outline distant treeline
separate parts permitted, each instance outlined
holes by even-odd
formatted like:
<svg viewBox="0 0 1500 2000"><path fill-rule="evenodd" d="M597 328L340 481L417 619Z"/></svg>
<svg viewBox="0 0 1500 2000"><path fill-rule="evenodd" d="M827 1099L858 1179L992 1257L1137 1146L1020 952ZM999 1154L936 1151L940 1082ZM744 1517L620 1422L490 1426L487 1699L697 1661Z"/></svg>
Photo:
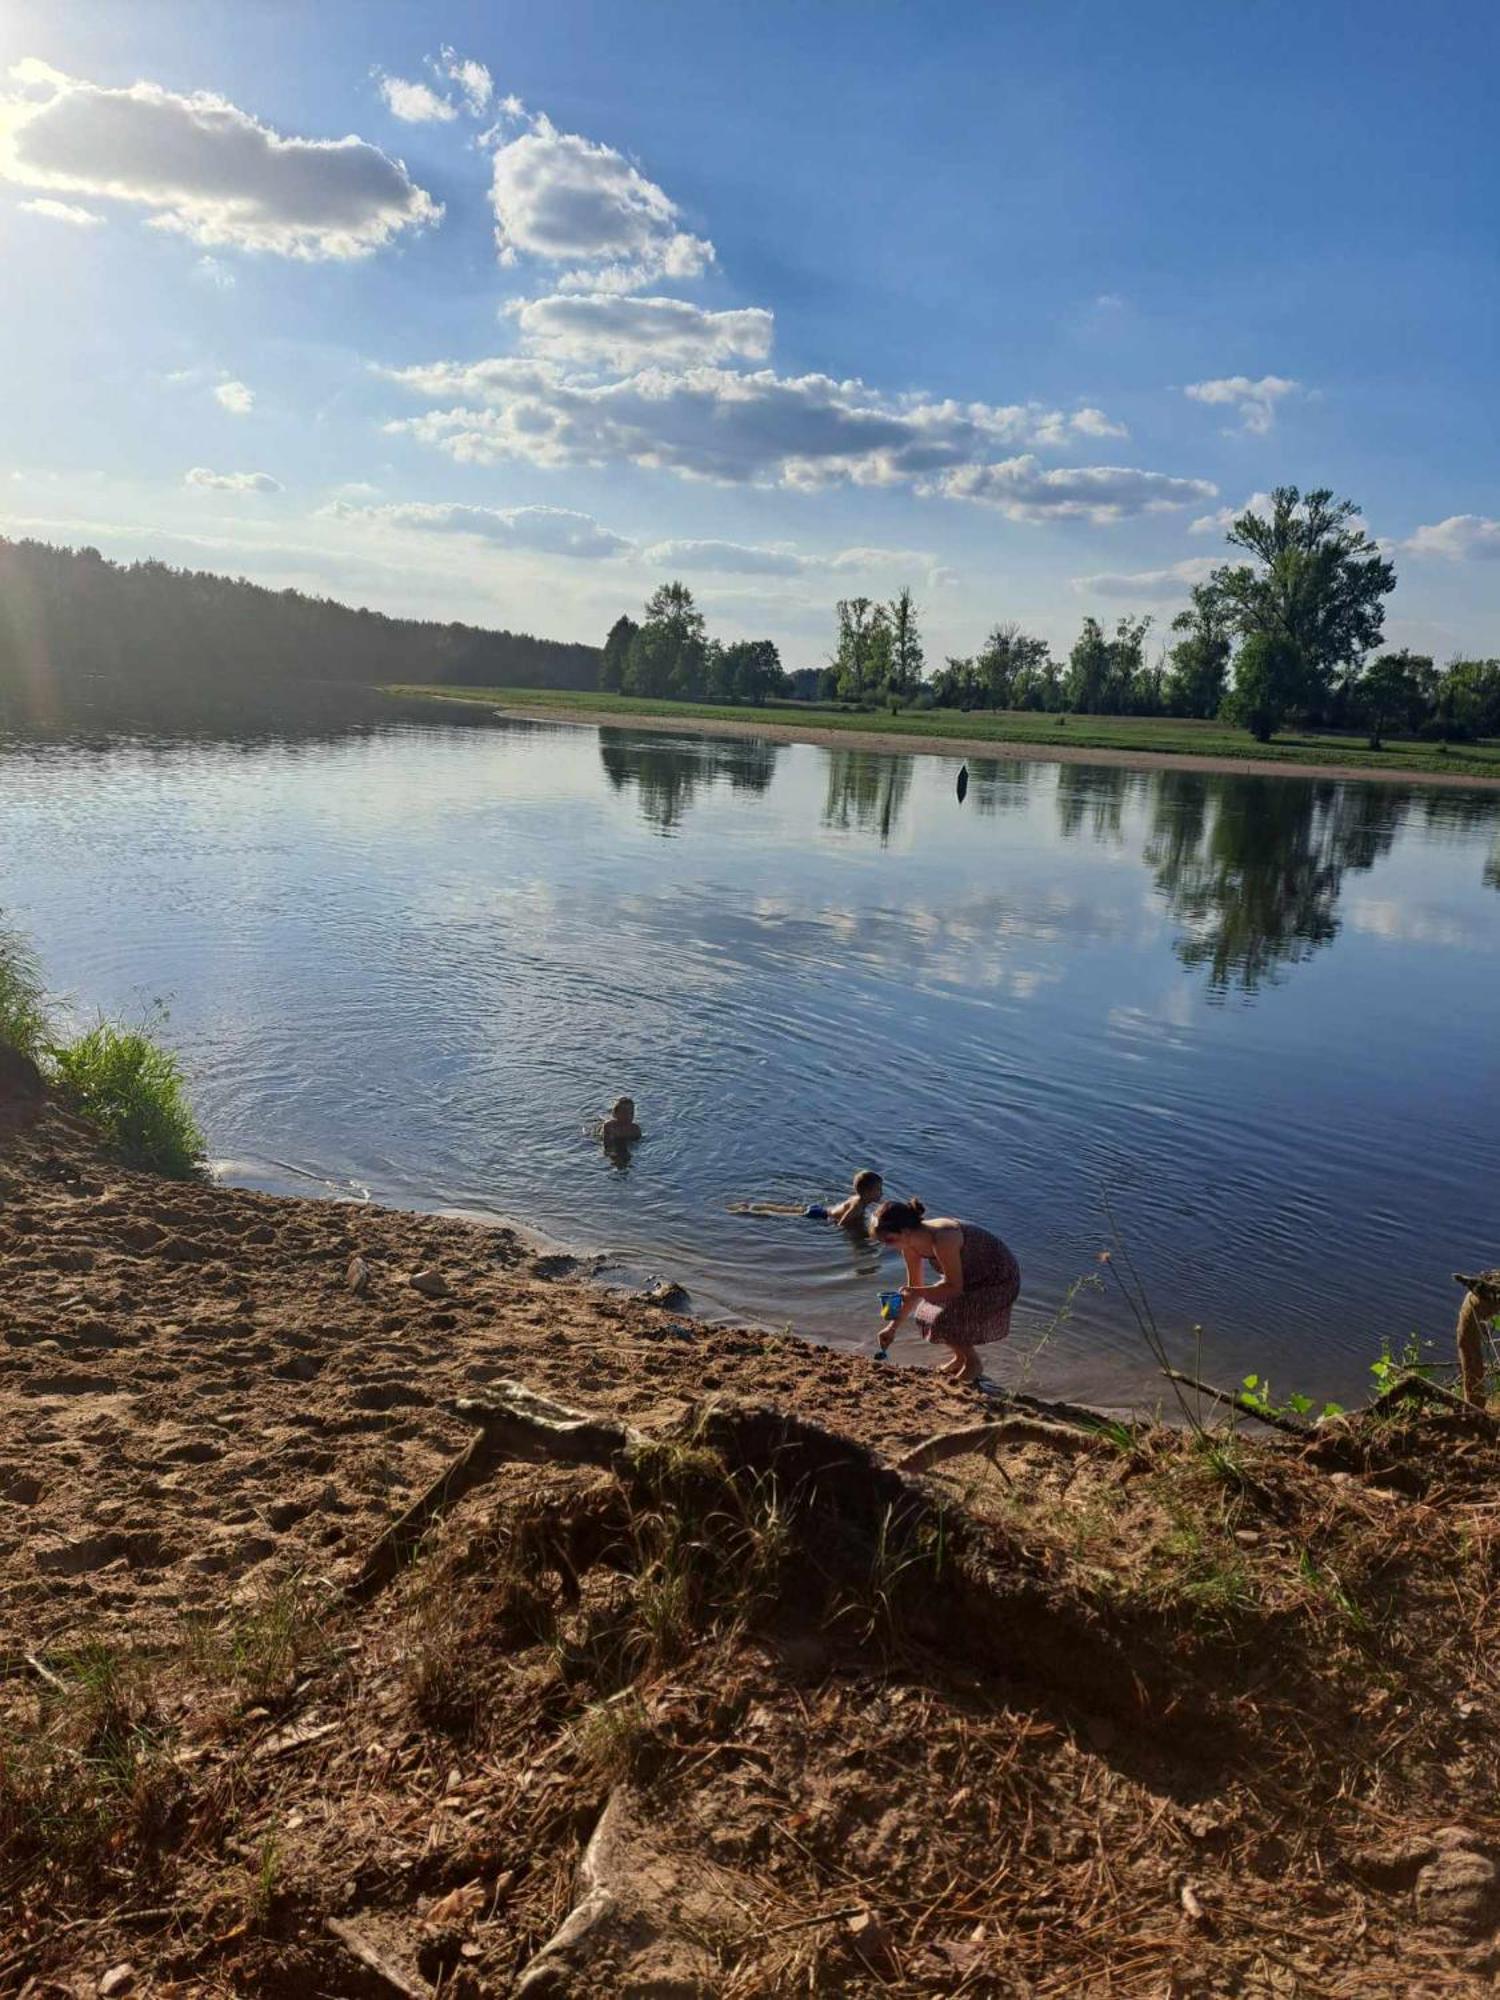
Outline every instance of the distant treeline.
<svg viewBox="0 0 1500 2000"><path fill-rule="evenodd" d="M97 550L0 539L0 724L9 727L53 727L147 719L162 723L265 715L291 705L298 693L396 682L590 689L598 684L600 648L473 626L395 618L335 601L148 560L125 564L105 560Z"/></svg>
<svg viewBox="0 0 1500 2000"><path fill-rule="evenodd" d="M663 584L649 600L642 625L622 616L607 637L598 684L602 690L677 699L762 703L769 698L819 700L867 709L982 709L1216 720L1244 728L1263 742L1285 726L1363 733L1374 750L1391 734L1454 742L1500 736L1500 658L1455 659L1440 668L1430 655L1381 650L1385 599L1395 586L1395 566L1365 530L1357 505L1326 490L1284 486L1228 524L1225 538L1235 555L1190 589L1190 604L1170 621L1175 642L1148 652L1151 617L1121 618L1110 632L1090 615L1064 661L1054 657L1047 641L1009 622L996 625L979 651L927 672L917 607L908 588L886 604L862 596L837 603L835 644L824 668L785 673L770 641L721 645L708 638L689 591L679 582Z"/></svg>

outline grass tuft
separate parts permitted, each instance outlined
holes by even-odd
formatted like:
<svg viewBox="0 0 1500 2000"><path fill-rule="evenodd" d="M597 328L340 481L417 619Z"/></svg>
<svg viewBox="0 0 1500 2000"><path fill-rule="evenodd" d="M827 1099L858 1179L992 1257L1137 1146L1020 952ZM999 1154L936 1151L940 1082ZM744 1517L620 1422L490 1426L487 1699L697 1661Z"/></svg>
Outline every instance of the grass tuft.
<svg viewBox="0 0 1500 2000"><path fill-rule="evenodd" d="M49 1012L37 960L24 938L0 924L0 1041L38 1063L47 1051L50 1029Z"/></svg>
<svg viewBox="0 0 1500 2000"><path fill-rule="evenodd" d="M144 1030L124 1028L102 1021L72 1042L52 1049L52 1061L60 1091L72 1108L98 1126L110 1150L125 1163L174 1178L191 1178L202 1171L204 1140L187 1100L183 1075L176 1057L158 1045Z"/></svg>
<svg viewBox="0 0 1500 2000"><path fill-rule="evenodd" d="M202 1677L228 1686L245 1706L274 1706L287 1698L302 1675L325 1660L332 1648L314 1595L302 1578L292 1577L277 1583L250 1605L235 1610L227 1620L214 1624L200 1617L188 1619L184 1651L190 1664Z"/></svg>

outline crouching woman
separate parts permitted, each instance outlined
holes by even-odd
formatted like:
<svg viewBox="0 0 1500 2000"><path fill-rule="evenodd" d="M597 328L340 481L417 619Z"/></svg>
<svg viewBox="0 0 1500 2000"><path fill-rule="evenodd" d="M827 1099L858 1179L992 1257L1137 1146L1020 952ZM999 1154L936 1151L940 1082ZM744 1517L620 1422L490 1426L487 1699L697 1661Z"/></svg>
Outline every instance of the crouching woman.
<svg viewBox="0 0 1500 2000"><path fill-rule="evenodd" d="M879 1242L901 1251L907 1275L897 1322L913 1316L924 1339L945 1344L953 1357L939 1371L959 1382L973 1382L981 1375L978 1347L1007 1338L1020 1283L1019 1266L1009 1247L994 1234L978 1226L947 1217L928 1219L921 1201L885 1201L876 1214L873 1233ZM923 1284L924 1267L930 1265L940 1273L938 1283Z"/></svg>

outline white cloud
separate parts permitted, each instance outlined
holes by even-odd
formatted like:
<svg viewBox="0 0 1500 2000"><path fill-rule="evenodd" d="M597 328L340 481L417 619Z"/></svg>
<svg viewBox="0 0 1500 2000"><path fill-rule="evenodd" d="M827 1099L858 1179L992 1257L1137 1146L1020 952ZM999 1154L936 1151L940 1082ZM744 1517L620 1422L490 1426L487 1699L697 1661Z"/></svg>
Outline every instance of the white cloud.
<svg viewBox="0 0 1500 2000"><path fill-rule="evenodd" d="M380 93L389 110L399 121L411 123L455 121L458 116L457 108L445 98L440 96L426 83L378 73L377 82Z"/></svg>
<svg viewBox="0 0 1500 2000"><path fill-rule="evenodd" d="M1100 438L1124 438L1129 435L1127 427L1110 419L1104 412L1094 407L1084 407L1066 417L1058 412L1051 413L1045 425L1036 432L1036 442L1051 446L1065 445L1077 437Z"/></svg>
<svg viewBox="0 0 1500 2000"><path fill-rule="evenodd" d="M539 506L498 509L453 503L398 503L359 507L337 500L322 512L331 517L367 525L473 537L512 550L593 559L632 553L635 543L606 529L589 515L568 510Z"/></svg>
<svg viewBox="0 0 1500 2000"><path fill-rule="evenodd" d="M1161 602L1182 599L1196 583L1204 582L1211 572L1219 566L1219 557L1187 559L1157 570L1121 573L1100 573L1071 578L1072 588L1083 596Z"/></svg>
<svg viewBox="0 0 1500 2000"><path fill-rule="evenodd" d="M1274 424L1277 405L1288 396L1298 391L1301 385L1293 379L1267 375L1254 380L1242 374L1186 385L1184 392L1190 399L1212 406L1229 406L1235 409L1244 431L1259 435L1269 432Z"/></svg>
<svg viewBox="0 0 1500 2000"><path fill-rule="evenodd" d="M679 229L677 204L611 147L558 131L545 117L537 117L531 130L499 147L493 155L491 201L496 218L496 240L502 264L512 264L522 255L579 266L556 280L561 290L627 292L664 277L679 280L696 276L715 260L713 244Z"/></svg>
<svg viewBox="0 0 1500 2000"><path fill-rule="evenodd" d="M667 571L790 577L822 573L865 573L922 572L932 588L951 579L951 573L941 569L929 552L894 548L853 547L828 554L805 554L788 544L756 545L716 539L669 539L641 549L641 559L654 568Z"/></svg>
<svg viewBox="0 0 1500 2000"><path fill-rule="evenodd" d="M405 229L437 221L443 209L411 181L404 166L356 135L330 141L285 137L220 97L206 93L182 95L145 81L119 89L73 79L30 58L10 72L23 93L0 99L0 177L25 186L131 202L155 210L153 225L184 234L208 248L223 245L305 259L348 259L371 253Z"/></svg>
<svg viewBox="0 0 1500 2000"><path fill-rule="evenodd" d="M459 57L453 47L444 44L436 65L442 74L458 85L470 113L476 117L483 115L490 103L493 92L492 77L487 67L476 60Z"/></svg>
<svg viewBox="0 0 1500 2000"><path fill-rule="evenodd" d="M1225 506L1195 518L1189 523L1188 534L1195 535L1225 533L1242 514L1252 513L1266 519L1270 517L1272 509L1271 495L1265 491L1255 491L1240 507Z"/></svg>
<svg viewBox="0 0 1500 2000"><path fill-rule="evenodd" d="M1500 520L1471 514L1449 516L1441 522L1418 527L1406 541L1398 545L1404 552L1418 556L1437 556L1453 561L1480 560L1500 560Z"/></svg>
<svg viewBox="0 0 1500 2000"><path fill-rule="evenodd" d="M191 487L236 492L274 493L283 490L281 483L268 474L261 472L216 472L204 467L193 467L185 474L184 483Z"/></svg>
<svg viewBox="0 0 1500 2000"><path fill-rule="evenodd" d="M218 383L212 391L215 398L225 410L234 415L248 415L253 408L255 399L253 391L241 381L232 379Z"/></svg>
<svg viewBox="0 0 1500 2000"><path fill-rule="evenodd" d="M645 561L657 568L671 571L774 576L793 576L801 574L809 567L808 561L788 545L757 546L712 539L679 539L662 541L642 551Z"/></svg>
<svg viewBox="0 0 1500 2000"><path fill-rule="evenodd" d="M608 529L588 514L543 506L498 509L457 503L354 504L363 489L349 486L320 511L322 516L375 529L406 529L468 537L514 550L587 559L634 558L657 572L793 578L810 574L879 573L924 573L932 588L950 579L929 552L896 548L853 547L828 554L804 554L790 544L755 545L717 539L666 539L646 546ZM198 483L222 483L211 474Z"/></svg>
<svg viewBox="0 0 1500 2000"><path fill-rule="evenodd" d="M197 259L193 268L195 277L219 290L234 290L237 281L235 275L220 259L204 254Z"/></svg>
<svg viewBox="0 0 1500 2000"><path fill-rule="evenodd" d="M472 464L518 459L549 467L627 462L726 483L755 483L808 489L840 481L891 486L961 467L975 489L953 486L954 496L1001 501L982 486L985 476L1016 480L1018 460L1008 470L982 463L995 449L1045 439L1067 420L1037 404L1001 406L883 396L855 380L838 382L821 375L783 377L768 369L743 373L707 366L677 370L648 368L606 383L584 380L546 358L499 357L471 363L443 362L381 372L430 401L453 405L386 426ZM1216 490L1206 482L1169 481L1156 474L1110 473L1114 481L1161 482L1149 500L1165 506L1211 497ZM1027 482L1040 499L1047 481L1087 483L1100 469L1045 474L1029 459ZM1055 493L1044 511L1101 514L1104 496L1064 510ZM1141 511L1145 496L1130 506L1121 491L1115 511Z"/></svg>
<svg viewBox="0 0 1500 2000"><path fill-rule="evenodd" d="M85 228L102 226L105 218L86 208L50 198L43 197L19 203L19 208L23 211L54 220Z"/></svg>
<svg viewBox="0 0 1500 2000"><path fill-rule="evenodd" d="M740 358L763 361L770 352L774 315L762 308L709 311L683 300L665 297L574 293L514 301L504 310L516 319L522 346L527 352L583 367L603 364L623 371L639 365L681 366Z"/></svg>
<svg viewBox="0 0 1500 2000"><path fill-rule="evenodd" d="M1134 515L1168 510L1213 497L1216 490L1210 482L1133 468L1107 466L1044 468L1034 455L1027 454L997 463L959 465L918 490L995 507L1012 519L1030 521L1077 518L1103 523Z"/></svg>

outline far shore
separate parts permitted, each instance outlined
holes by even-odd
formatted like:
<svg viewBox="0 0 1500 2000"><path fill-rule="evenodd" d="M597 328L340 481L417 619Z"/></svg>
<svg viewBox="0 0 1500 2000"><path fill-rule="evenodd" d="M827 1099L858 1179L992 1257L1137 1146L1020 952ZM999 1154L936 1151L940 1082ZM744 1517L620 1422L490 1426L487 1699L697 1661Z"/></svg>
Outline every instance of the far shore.
<svg viewBox="0 0 1500 2000"><path fill-rule="evenodd" d="M1494 775L1401 765L1346 763L1296 755L1265 756L1117 747L1102 744L924 732L904 722L898 727L882 728L878 719L828 723L785 719L784 707L773 719L751 709L738 716L711 714L669 702L593 703L584 695L548 696L537 691L401 685L384 690L403 699L483 706L518 719L585 726L644 726L674 733L766 739L854 749L1054 763L1083 763L1139 770L1174 769L1207 773L1423 785L1443 789L1500 791L1500 769ZM1079 718L1086 730L1099 718Z"/></svg>

